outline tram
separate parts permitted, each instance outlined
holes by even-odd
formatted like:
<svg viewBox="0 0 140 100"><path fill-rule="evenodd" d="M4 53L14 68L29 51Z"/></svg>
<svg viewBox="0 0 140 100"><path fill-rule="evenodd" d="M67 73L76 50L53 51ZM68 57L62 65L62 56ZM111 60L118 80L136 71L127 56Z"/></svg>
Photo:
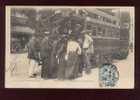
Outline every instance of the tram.
<svg viewBox="0 0 140 100"><path fill-rule="evenodd" d="M95 10L91 12L89 10L88 13L90 13L86 19L85 25L87 30L92 30L92 36L94 41L95 55L93 55L94 60L97 60L92 62L106 63L111 62L112 62L113 59L125 59L128 55L129 48L128 50L129 44L129 29L124 27L120 27L120 19L118 18L114 15L109 14L99 10L95 9Z"/></svg>

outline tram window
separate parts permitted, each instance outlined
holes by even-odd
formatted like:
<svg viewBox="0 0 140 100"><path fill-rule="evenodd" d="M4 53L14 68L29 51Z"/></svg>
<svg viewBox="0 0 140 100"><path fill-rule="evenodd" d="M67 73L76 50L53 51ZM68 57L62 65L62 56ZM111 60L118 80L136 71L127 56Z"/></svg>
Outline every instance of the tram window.
<svg viewBox="0 0 140 100"><path fill-rule="evenodd" d="M102 21L104 21L104 17L100 16L98 16L98 19Z"/></svg>
<svg viewBox="0 0 140 100"><path fill-rule="evenodd" d="M101 18L101 16L98 16L99 21Z"/></svg>
<svg viewBox="0 0 140 100"><path fill-rule="evenodd" d="M106 30L104 29L102 29L102 35L105 36Z"/></svg>
<svg viewBox="0 0 140 100"><path fill-rule="evenodd" d="M116 32L116 37L119 38L120 36L120 31L118 29Z"/></svg>
<svg viewBox="0 0 140 100"><path fill-rule="evenodd" d="M106 19L107 18L103 17L103 21L106 21Z"/></svg>
<svg viewBox="0 0 140 100"><path fill-rule="evenodd" d="M112 23L110 19L107 20L109 21L107 22Z"/></svg>
<svg viewBox="0 0 140 100"><path fill-rule="evenodd" d="M117 33L115 29L111 29L111 35L112 37L116 37L116 33Z"/></svg>
<svg viewBox="0 0 140 100"><path fill-rule="evenodd" d="M111 37L111 31L109 27L106 31L106 35L107 37Z"/></svg>
<svg viewBox="0 0 140 100"><path fill-rule="evenodd" d="M107 18L106 17L106 22L111 23L111 20Z"/></svg>
<svg viewBox="0 0 140 100"><path fill-rule="evenodd" d="M110 33L109 36L112 37L113 35L112 33L112 29L110 29Z"/></svg>
<svg viewBox="0 0 140 100"><path fill-rule="evenodd" d="M101 27L98 27L98 31L97 35L101 36L103 32Z"/></svg>
<svg viewBox="0 0 140 100"><path fill-rule="evenodd" d="M107 30L106 35L108 37L116 37L115 34L116 34L115 30L111 29L113 28L108 28L108 32Z"/></svg>
<svg viewBox="0 0 140 100"><path fill-rule="evenodd" d="M94 14L93 13L93 17L96 19L98 19L98 15Z"/></svg>
<svg viewBox="0 0 140 100"><path fill-rule="evenodd" d="M117 38L118 37L118 33L117 29L113 29L113 37Z"/></svg>
<svg viewBox="0 0 140 100"><path fill-rule="evenodd" d="M112 33L110 29L108 32L108 36L111 37L112 35Z"/></svg>
<svg viewBox="0 0 140 100"><path fill-rule="evenodd" d="M81 10L79 12L80 17L81 16L86 16L87 14L85 11Z"/></svg>
<svg viewBox="0 0 140 100"><path fill-rule="evenodd" d="M87 25L87 30L91 30L92 29L92 25L93 24L89 23Z"/></svg>
<svg viewBox="0 0 140 100"><path fill-rule="evenodd" d="M117 30L114 29L113 32L113 37L117 37Z"/></svg>
<svg viewBox="0 0 140 100"><path fill-rule="evenodd" d="M96 27L93 27L93 35L95 36L96 35L96 31L97 31Z"/></svg>
<svg viewBox="0 0 140 100"><path fill-rule="evenodd" d="M94 13L88 15L93 18L98 19L98 15L96 14L92 14Z"/></svg>
<svg viewBox="0 0 140 100"><path fill-rule="evenodd" d="M113 24L116 25L116 21L113 21Z"/></svg>
<svg viewBox="0 0 140 100"><path fill-rule="evenodd" d="M105 32L105 36L108 36L108 28L106 28Z"/></svg>
<svg viewBox="0 0 140 100"><path fill-rule="evenodd" d="M115 38L119 38L120 33L118 29L114 29L113 32L114 30L114 36Z"/></svg>
<svg viewBox="0 0 140 100"><path fill-rule="evenodd" d="M111 33L111 37L115 37L115 33L112 28Z"/></svg>

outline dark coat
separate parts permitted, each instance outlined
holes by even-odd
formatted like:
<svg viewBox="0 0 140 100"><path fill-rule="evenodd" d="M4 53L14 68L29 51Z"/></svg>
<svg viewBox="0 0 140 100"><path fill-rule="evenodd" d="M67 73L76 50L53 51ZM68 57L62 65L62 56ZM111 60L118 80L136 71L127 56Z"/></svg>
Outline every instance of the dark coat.
<svg viewBox="0 0 140 100"><path fill-rule="evenodd" d="M41 76L43 78L48 78L50 75L51 74L50 69L50 62L51 50L51 46L49 42L48 37L46 37L42 40L41 45L40 52L40 56L42 61L42 65Z"/></svg>
<svg viewBox="0 0 140 100"><path fill-rule="evenodd" d="M79 67L80 69L79 64L79 57L76 52L70 52L69 55L68 59L66 63L67 63L65 70L65 78L68 79L74 79L78 77L79 71Z"/></svg>
<svg viewBox="0 0 140 100"><path fill-rule="evenodd" d="M48 38L44 38L42 41L41 45L41 49L40 53L43 65L42 63L42 76L41 74L42 78L56 78L57 76L57 72L58 64L56 56L57 54L57 44L58 40L56 39Z"/></svg>
<svg viewBox="0 0 140 100"><path fill-rule="evenodd" d="M40 50L40 46L39 41L37 38L33 37L33 39L32 37L30 41L29 41L27 45L28 51L28 57L29 59L33 59L38 61L39 59L39 54L38 54Z"/></svg>
<svg viewBox="0 0 140 100"><path fill-rule="evenodd" d="M57 78L60 79L65 79L65 73L66 63L65 58L66 50L67 42L66 38L63 38L58 44L57 54L58 58L59 63L58 61L58 67Z"/></svg>

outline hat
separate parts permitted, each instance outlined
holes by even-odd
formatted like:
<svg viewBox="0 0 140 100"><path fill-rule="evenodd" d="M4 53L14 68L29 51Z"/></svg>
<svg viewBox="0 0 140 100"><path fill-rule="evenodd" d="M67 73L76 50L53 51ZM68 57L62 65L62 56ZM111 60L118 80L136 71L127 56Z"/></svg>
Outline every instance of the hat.
<svg viewBox="0 0 140 100"><path fill-rule="evenodd" d="M80 33L92 33L92 30L84 30Z"/></svg>
<svg viewBox="0 0 140 100"><path fill-rule="evenodd" d="M61 10L57 10L53 13L58 14L62 13L61 12Z"/></svg>
<svg viewBox="0 0 140 100"><path fill-rule="evenodd" d="M33 35L36 36L37 36L37 37L41 35L42 34L37 33Z"/></svg>
<svg viewBox="0 0 140 100"><path fill-rule="evenodd" d="M47 35L51 33L49 31L45 31L44 34Z"/></svg>

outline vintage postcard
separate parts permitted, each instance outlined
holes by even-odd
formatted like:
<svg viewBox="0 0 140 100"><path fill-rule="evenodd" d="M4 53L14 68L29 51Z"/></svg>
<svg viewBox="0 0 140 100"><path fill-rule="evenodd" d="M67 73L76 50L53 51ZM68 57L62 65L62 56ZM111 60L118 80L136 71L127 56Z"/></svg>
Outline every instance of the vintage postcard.
<svg viewBox="0 0 140 100"><path fill-rule="evenodd" d="M134 78L135 70L134 72L135 67L134 63L135 49L135 8L132 6L90 6L7 6L5 11L6 17L5 19L6 23L5 30L6 34L5 69L5 88L63 88L86 89L134 89L135 85L134 86L135 76Z"/></svg>

